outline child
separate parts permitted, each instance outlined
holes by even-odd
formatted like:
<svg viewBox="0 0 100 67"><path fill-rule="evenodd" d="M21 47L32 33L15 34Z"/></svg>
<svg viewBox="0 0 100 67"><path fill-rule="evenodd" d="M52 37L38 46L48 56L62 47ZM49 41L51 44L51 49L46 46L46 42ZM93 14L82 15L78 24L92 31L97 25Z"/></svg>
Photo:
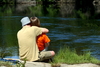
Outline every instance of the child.
<svg viewBox="0 0 100 67"><path fill-rule="evenodd" d="M36 42L40 52L39 53L38 58L39 56L39 60L36 61L46 61L44 60L48 61L51 60L49 61L53 61L51 59L55 54L55 52L53 51L46 51L49 45L50 40L46 34L47 33L42 33L42 34L37 36L36 38ZM38 18L36 17L32 17L31 16L30 21L32 24L29 25L34 26L40 27L40 22ZM50 30L45 30L48 31ZM45 31L44 29L43 31Z"/></svg>
<svg viewBox="0 0 100 67"><path fill-rule="evenodd" d="M46 34L44 33L40 34L42 35L37 36L37 42L36 40L39 50L40 51L46 51L49 45L50 40ZM40 26L40 21L38 20L37 22L37 17L34 17L30 19L35 19L30 21L35 24L35 26L41 27Z"/></svg>
<svg viewBox="0 0 100 67"><path fill-rule="evenodd" d="M48 48L50 40L48 36L44 33L43 33L37 37L37 44L40 52L41 51L46 51Z"/></svg>

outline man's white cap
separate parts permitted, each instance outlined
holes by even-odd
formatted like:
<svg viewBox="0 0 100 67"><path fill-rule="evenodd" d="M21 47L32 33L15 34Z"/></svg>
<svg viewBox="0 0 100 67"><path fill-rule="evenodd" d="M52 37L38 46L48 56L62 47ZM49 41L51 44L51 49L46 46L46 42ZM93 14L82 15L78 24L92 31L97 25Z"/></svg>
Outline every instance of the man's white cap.
<svg viewBox="0 0 100 67"><path fill-rule="evenodd" d="M22 26L23 26L30 23L30 19L27 17L23 17L21 20Z"/></svg>

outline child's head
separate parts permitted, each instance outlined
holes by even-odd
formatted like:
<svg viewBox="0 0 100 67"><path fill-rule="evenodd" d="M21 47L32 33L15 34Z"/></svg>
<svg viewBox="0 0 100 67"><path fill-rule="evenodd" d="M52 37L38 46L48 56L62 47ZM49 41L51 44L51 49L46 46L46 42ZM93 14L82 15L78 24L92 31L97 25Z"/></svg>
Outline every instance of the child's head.
<svg viewBox="0 0 100 67"><path fill-rule="evenodd" d="M31 24L32 26L36 26L40 27L40 20L36 17L32 17L30 18Z"/></svg>

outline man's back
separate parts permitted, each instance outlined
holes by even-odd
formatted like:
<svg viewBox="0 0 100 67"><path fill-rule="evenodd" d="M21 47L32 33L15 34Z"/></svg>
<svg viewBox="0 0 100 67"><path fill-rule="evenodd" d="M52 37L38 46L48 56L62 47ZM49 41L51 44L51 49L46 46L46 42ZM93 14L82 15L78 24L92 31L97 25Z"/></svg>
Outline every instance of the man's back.
<svg viewBox="0 0 100 67"><path fill-rule="evenodd" d="M34 60L38 60L38 52L40 51L38 50L37 44L36 44L36 36L42 33L41 29L35 26L29 27L29 26L25 26L18 32L17 37L18 37L18 43L19 43L19 55L20 55L20 59L24 60L23 59L29 60L28 61L34 61ZM38 32L38 31L41 31L41 32ZM38 30L38 31L37 30Z"/></svg>

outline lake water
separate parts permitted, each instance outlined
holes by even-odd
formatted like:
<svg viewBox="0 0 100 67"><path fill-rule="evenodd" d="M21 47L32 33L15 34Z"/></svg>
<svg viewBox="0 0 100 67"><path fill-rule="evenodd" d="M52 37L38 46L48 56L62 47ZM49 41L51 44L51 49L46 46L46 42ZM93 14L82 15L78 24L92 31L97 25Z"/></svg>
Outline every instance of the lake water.
<svg viewBox="0 0 100 67"><path fill-rule="evenodd" d="M20 19L25 16L29 16L29 17L33 16L37 16L40 20L41 22L41 26L44 27L48 28L51 31L47 34L51 40L50 45L48 50L53 50L57 53L59 51L60 47L67 46L71 48L69 49L75 49L79 55L80 54L83 52L88 51L92 52L91 53L91 55L98 59L100 59L100 20L98 16L98 13L95 13L98 10L93 10L93 9L95 6L90 8L91 10L86 10L85 11L85 12L78 9L76 9L75 4L71 4L55 5L54 4L48 5L39 5L34 4L36 5L18 5L11 7L13 6L6 6L0 7L1 8L0 11L0 54L1 58L3 56L9 58L7 57L14 58L18 58L18 48L17 35L16 37L18 30L22 29L21 28L21 24ZM94 14L91 15L90 11L94 12Z"/></svg>

